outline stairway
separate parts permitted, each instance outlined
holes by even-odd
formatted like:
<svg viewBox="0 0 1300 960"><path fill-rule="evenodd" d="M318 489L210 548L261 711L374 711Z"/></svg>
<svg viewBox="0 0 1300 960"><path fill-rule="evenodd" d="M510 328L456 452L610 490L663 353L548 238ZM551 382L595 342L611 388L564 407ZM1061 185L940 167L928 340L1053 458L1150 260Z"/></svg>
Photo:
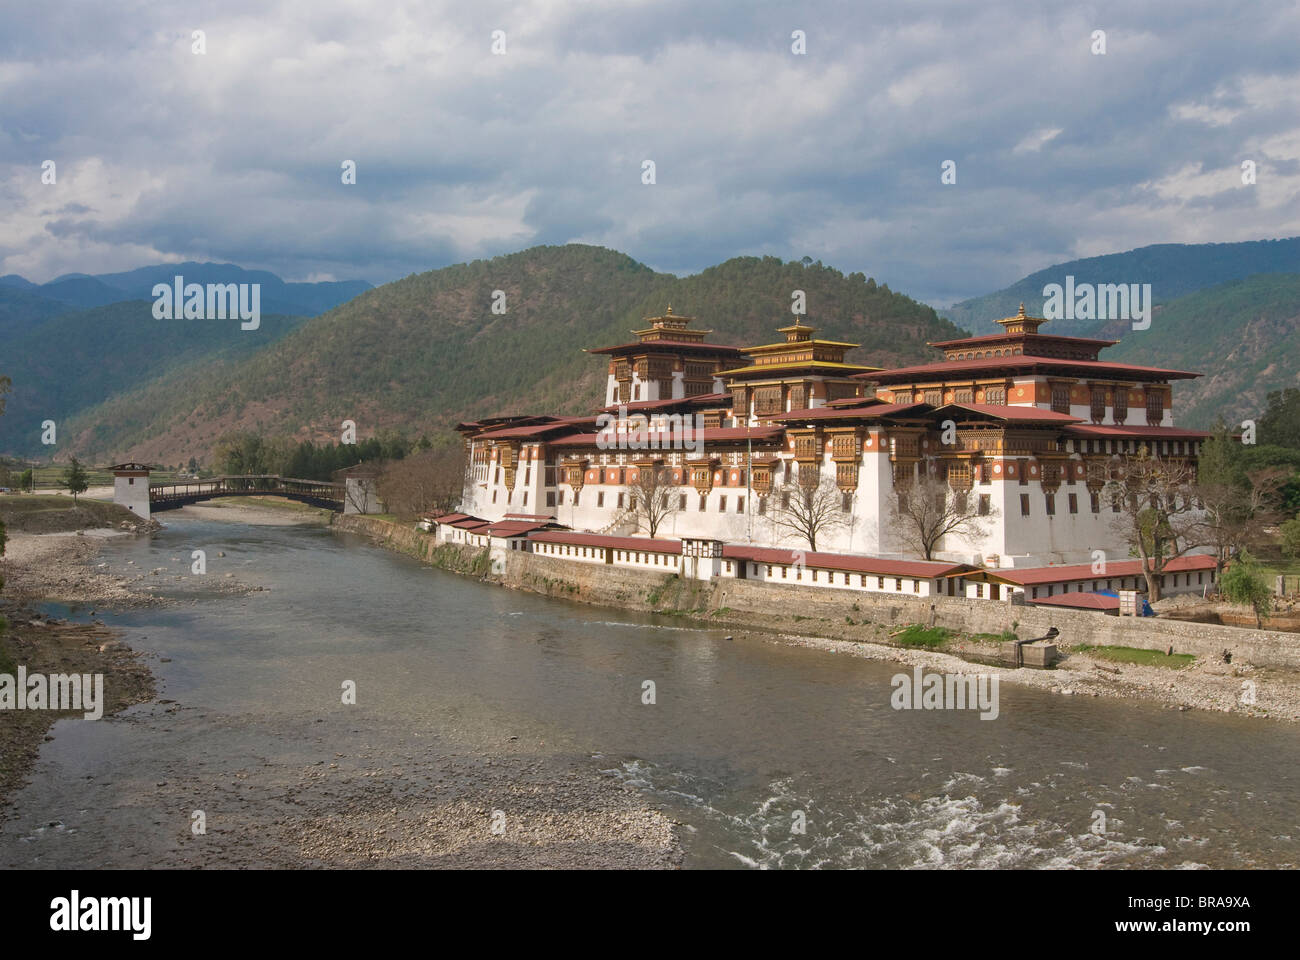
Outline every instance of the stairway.
<svg viewBox="0 0 1300 960"><path fill-rule="evenodd" d="M639 527L638 519L634 511L626 510L615 517L613 521L594 533L600 535L623 536L631 536L635 534Z"/></svg>

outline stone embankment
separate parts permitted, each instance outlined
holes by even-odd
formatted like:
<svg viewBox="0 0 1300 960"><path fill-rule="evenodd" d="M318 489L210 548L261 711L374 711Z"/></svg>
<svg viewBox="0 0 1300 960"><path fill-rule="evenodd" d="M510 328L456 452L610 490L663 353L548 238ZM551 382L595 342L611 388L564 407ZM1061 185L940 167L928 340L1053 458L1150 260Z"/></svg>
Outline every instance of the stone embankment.
<svg viewBox="0 0 1300 960"><path fill-rule="evenodd" d="M1300 721L1300 636L1290 633L1154 618L1117 618L1090 612L941 597L910 597L722 578L710 582L683 580L673 575L510 552L503 573L490 573L487 550L435 543L434 537L412 527L370 517L336 517L335 528L352 532L444 570L470 574L517 589L569 600L682 617L874 659L921 662L969 672L970 664L950 654L996 656L997 645L958 641L945 653L892 647L890 635L907 623L945 627L967 637L1013 632L1022 638L1044 636L1052 626L1061 631L1057 643L1067 659L1053 671L998 670L1006 679L1063 693L1151 700L1182 709L1208 709ZM1129 647L1197 657L1193 667L1181 668L1107 663L1074 649L1084 645Z"/></svg>

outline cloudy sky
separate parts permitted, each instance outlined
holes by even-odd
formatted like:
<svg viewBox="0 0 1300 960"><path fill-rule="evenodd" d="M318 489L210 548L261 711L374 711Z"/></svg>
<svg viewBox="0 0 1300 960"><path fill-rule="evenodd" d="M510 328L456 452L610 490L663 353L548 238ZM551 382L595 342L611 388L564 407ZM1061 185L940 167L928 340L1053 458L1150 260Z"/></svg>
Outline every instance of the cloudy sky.
<svg viewBox="0 0 1300 960"><path fill-rule="evenodd" d="M572 240L614 247L658 269L685 274L738 255L810 256L939 305L991 291L1054 262L1161 242L1229 241L1300 235L1300 4L1273 0L1086 3L947 0L876 3L770 3L757 0L541 0L517 3L362 0L215 0L203 3L0 2L0 270L41 282L66 272L104 272L185 259L229 261L296 280L361 278L377 283L455 262ZM1256 161L1257 184L1242 184L1241 161ZM344 160L356 162L356 185L341 183ZM956 163L956 184L941 184L941 165ZM1092 53L1095 30L1105 30L1105 55ZM55 160L56 183L41 183L46 160ZM655 162L655 184L641 182L645 160ZM505 54L492 53L496 30L505 31ZM195 29L204 31L206 53L193 53ZM796 30L806 36L806 54L792 52Z"/></svg>

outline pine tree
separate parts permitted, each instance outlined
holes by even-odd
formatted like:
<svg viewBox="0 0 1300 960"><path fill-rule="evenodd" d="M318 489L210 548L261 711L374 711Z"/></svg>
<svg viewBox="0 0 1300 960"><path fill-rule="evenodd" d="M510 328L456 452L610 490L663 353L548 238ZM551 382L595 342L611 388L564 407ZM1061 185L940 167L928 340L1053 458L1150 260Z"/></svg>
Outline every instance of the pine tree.
<svg viewBox="0 0 1300 960"><path fill-rule="evenodd" d="M79 494L87 489L89 485L86 472L78 459L74 457L65 473L64 484L73 495L75 503Z"/></svg>

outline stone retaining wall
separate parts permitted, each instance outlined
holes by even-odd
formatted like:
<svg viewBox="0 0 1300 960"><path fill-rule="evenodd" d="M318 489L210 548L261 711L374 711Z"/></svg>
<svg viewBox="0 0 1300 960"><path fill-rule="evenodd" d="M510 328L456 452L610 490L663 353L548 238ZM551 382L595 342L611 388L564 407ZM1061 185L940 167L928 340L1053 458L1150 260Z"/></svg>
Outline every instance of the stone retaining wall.
<svg viewBox="0 0 1300 960"><path fill-rule="evenodd" d="M365 516L335 516L334 528L359 533L387 547L445 569L482 576L512 588L585 602L643 611L670 612L760 629L778 629L807 634L876 641L882 639L872 626L900 626L911 623L942 626L968 633L997 633L1013 629L1020 637L1043 636L1052 625L1060 631L1057 644L1117 645L1213 657L1228 649L1235 662L1300 670L1300 635L1238 627L1153 618L1120 618L1087 611L1015 605L1002 601L883 594L726 578L704 581L680 580L673 574L570 561L523 552L507 553L504 574L489 575L487 550L435 543L432 535L409 527Z"/></svg>

